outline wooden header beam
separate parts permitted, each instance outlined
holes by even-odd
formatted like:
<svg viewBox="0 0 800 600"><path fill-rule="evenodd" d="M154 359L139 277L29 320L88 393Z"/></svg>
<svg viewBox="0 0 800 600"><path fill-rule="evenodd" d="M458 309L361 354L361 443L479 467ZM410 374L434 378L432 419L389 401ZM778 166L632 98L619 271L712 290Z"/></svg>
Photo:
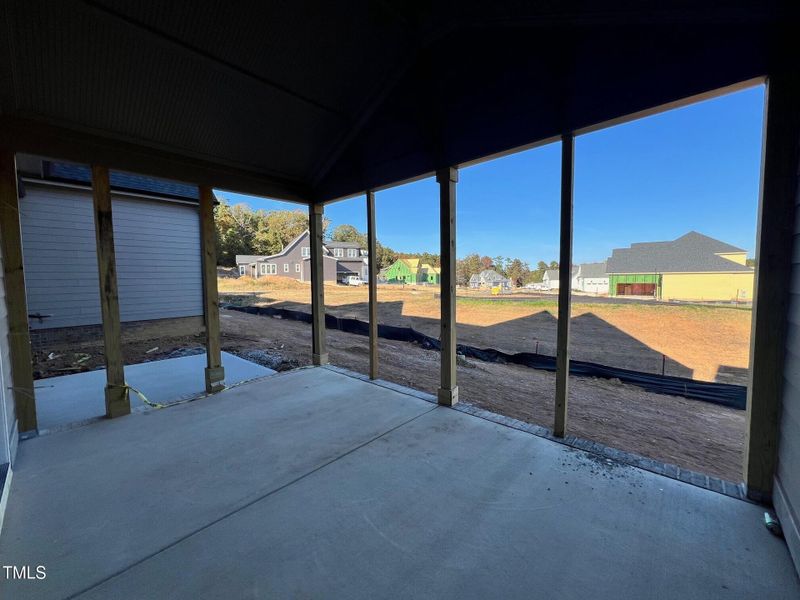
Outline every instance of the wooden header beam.
<svg viewBox="0 0 800 600"><path fill-rule="evenodd" d="M130 413L130 403L124 375L124 360L122 350L120 315L117 282L111 194L108 168L104 166L92 165L92 184L99 277L100 300L103 328L107 384L105 390L106 417L113 418Z"/></svg>
<svg viewBox="0 0 800 600"><path fill-rule="evenodd" d="M367 224L368 276L369 300L369 351L370 355L369 376L373 380L378 378L378 318L377 295L377 279L378 275L377 260L377 249L375 203L375 192L369 189L366 194Z"/></svg>
<svg viewBox="0 0 800 600"><path fill-rule="evenodd" d="M2 259L9 332L8 336L12 381L8 382L8 387L12 389L19 432L37 431L37 419L35 402L31 350L22 247L15 153L7 151L0 151L0 233L2 244Z"/></svg>
<svg viewBox="0 0 800 600"><path fill-rule="evenodd" d="M326 347L325 324L324 281L323 232L323 220L324 208L322 204L310 204L309 209L311 288L312 318L312 360L314 365L323 365L328 364L328 355Z"/></svg>
<svg viewBox="0 0 800 600"><path fill-rule="evenodd" d="M744 477L748 498L765 503L771 499L776 468L786 334L791 282L794 217L798 190L798 169L800 162L800 73L772 75L767 82L756 251L755 290L752 313L750 357L744 464Z"/></svg>
<svg viewBox="0 0 800 600"><path fill-rule="evenodd" d="M559 279L556 372L556 390L554 435L564 437L567 429L569 365L569 332L571 308L571 281L572 259L573 216L574 135L565 133L562 137L561 191L560 244Z"/></svg>
<svg viewBox="0 0 800 600"><path fill-rule="evenodd" d="M205 387L207 393L214 393L224 389L224 382L225 375L221 360L221 341L217 276L216 237L214 218L215 197L211 186L199 186L200 202L200 218L203 282L203 298L206 340L207 367L205 369Z"/></svg>
<svg viewBox="0 0 800 600"><path fill-rule="evenodd" d="M456 377L457 365L456 308L456 188L459 173L455 167L437 170L436 177L440 190L440 230L441 276L440 294L441 304L440 332L441 350L441 385L437 394L439 405L452 406L458 402L458 390Z"/></svg>

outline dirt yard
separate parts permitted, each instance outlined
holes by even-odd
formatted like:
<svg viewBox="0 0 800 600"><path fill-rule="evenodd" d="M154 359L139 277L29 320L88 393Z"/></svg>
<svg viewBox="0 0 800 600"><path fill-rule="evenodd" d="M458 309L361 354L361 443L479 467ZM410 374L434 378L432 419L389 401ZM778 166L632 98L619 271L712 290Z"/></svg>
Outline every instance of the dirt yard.
<svg viewBox="0 0 800 600"><path fill-rule="evenodd" d="M751 310L741 308L687 305L665 305L652 303L620 304L603 303L579 296L574 299L571 323L571 357L575 359L652 373L664 373L700 380L747 385ZM554 297L536 297L521 292L498 298L470 290L458 290L457 333L459 343L514 352L524 351L555 355L558 307ZM439 335L439 288L384 285L378 287L380 323L412 327L435 338ZM224 299L245 292L237 300L248 304L271 305L310 311L309 285L278 277L267 279L220 279L220 292ZM367 288L329 285L325 289L326 310L338 316L367 320Z"/></svg>
<svg viewBox="0 0 800 600"><path fill-rule="evenodd" d="M570 385L570 433L610 446L733 481L740 481L744 435L744 412L689 399L653 394L613 380L572 377ZM701 307L596 304L578 303L573 311L573 357L644 370L656 352L658 359L654 372L661 372L661 352L668 354L667 372L712 380L741 381L747 362L750 311ZM459 342L514 351L539 349L540 353L554 350L556 307L552 300L499 301L465 294L458 304ZM552 373L518 366L461 360L458 369L460 398L495 412L540 425L552 427L555 380ZM282 371L311 364L311 327L305 323L221 310L222 349ZM384 379L435 394L439 380L439 354L409 343L380 340L380 376ZM126 365L204 351L201 330L174 332L155 322L123 335ZM381 322L414 327L430 335L438 336L438 299L431 288L379 288ZM38 352L34 358L37 379L103 367L103 342L99 337ZM368 338L328 329L330 362L364 374L368 371ZM327 309L337 315L366 319L367 289L330 286L325 288ZM288 281L246 301L307 309L308 286ZM229 292L234 283L242 293L241 280L222 280L221 293ZM734 379L718 376L724 366Z"/></svg>

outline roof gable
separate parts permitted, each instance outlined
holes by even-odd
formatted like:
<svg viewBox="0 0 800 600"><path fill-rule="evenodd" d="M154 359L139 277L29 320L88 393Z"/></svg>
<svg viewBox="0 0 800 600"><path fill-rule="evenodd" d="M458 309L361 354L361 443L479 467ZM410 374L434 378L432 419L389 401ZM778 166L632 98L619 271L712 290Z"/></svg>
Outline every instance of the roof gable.
<svg viewBox="0 0 800 600"><path fill-rule="evenodd" d="M754 268L734 262L718 255L728 253L745 253L745 250L697 232L692 231L672 241L640 243L633 244L628 248L614 249L607 263L607 273L654 273L677 272L752 272Z"/></svg>
<svg viewBox="0 0 800 600"><path fill-rule="evenodd" d="M598 262L594 263L584 263L579 265L579 269L578 276L582 278L601 278L607 276L606 267L606 262Z"/></svg>

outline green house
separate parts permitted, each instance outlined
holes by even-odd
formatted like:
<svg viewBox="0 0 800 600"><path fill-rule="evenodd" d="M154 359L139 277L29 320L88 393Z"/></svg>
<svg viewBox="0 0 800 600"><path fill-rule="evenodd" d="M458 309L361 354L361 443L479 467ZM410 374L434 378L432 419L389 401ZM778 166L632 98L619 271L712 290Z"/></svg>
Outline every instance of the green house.
<svg viewBox="0 0 800 600"><path fill-rule="evenodd" d="M440 284L440 269L432 266L426 263L421 263L419 258L400 258L386 270L385 276L388 283L401 284L419 284L423 283L434 284Z"/></svg>

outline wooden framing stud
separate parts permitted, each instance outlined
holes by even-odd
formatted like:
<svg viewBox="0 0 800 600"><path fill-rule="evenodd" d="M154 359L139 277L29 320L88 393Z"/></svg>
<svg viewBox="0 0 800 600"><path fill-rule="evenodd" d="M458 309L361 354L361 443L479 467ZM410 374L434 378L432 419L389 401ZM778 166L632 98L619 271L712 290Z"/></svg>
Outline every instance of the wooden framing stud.
<svg viewBox="0 0 800 600"><path fill-rule="evenodd" d="M11 380L5 384L12 388L19 433L37 430L37 420L34 391L31 348L23 259L16 166L14 153L0 150L0 240L2 244L2 261L7 310Z"/></svg>
<svg viewBox="0 0 800 600"><path fill-rule="evenodd" d="M216 238L214 219L214 210L215 198L211 186L199 186L203 283L203 298L205 325L207 365L205 369L205 387L207 393L214 393L224 389L225 372L221 362L221 339L217 277Z"/></svg>
<svg viewBox="0 0 800 600"><path fill-rule="evenodd" d="M759 502L770 502L772 495L774 478L776 471L784 371L785 350L792 276L792 253L800 160L800 73L773 74L767 80L761 172L756 251L755 291L752 309L748 395L746 409L746 433L743 472L748 497Z"/></svg>
<svg viewBox="0 0 800 600"><path fill-rule="evenodd" d="M322 204L313 204L309 205L310 255L312 320L312 364L319 366L328 364L328 355L326 347L324 289L323 226L323 220L324 208Z"/></svg>
<svg viewBox="0 0 800 600"><path fill-rule="evenodd" d="M556 365L556 386L554 436L562 437L566 436L567 424L569 385L569 337L571 305L572 241L573 233L573 184L574 162L574 136L570 134L562 135L561 194L559 282Z"/></svg>
<svg viewBox="0 0 800 600"><path fill-rule="evenodd" d="M378 275L375 206L375 193L369 189L366 194L368 253L369 323L369 353L370 357L369 376L373 380L378 378L378 323L377 290L377 279Z"/></svg>
<svg viewBox="0 0 800 600"><path fill-rule="evenodd" d="M436 176L440 192L440 242L441 264L441 306L440 329L441 351L441 385L437 393L438 403L445 406L454 406L458 401L458 391L456 375L457 361L456 315L456 186L458 179L458 170L452 167L438 170Z"/></svg>
<svg viewBox="0 0 800 600"><path fill-rule="evenodd" d="M105 391L106 417L113 418L130 413L130 404L124 376L124 362L122 349L120 315L117 282L111 194L108 167L93 164L92 169L92 184L99 279L100 299L104 340L107 385Z"/></svg>

